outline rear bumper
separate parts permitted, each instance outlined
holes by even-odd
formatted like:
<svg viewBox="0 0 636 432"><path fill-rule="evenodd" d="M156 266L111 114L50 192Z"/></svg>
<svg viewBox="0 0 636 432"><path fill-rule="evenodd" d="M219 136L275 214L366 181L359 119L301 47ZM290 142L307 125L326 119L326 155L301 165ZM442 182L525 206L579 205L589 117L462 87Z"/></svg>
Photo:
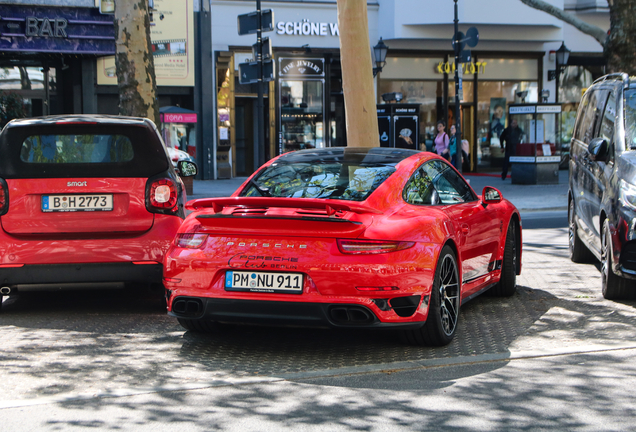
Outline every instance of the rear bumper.
<svg viewBox="0 0 636 432"><path fill-rule="evenodd" d="M284 302L280 301L261 301L178 296L173 299L170 316L187 319L237 323L268 325L280 325L310 327L345 328L376 328L409 329L420 328L425 322L389 323L381 322L372 310L364 305L335 303Z"/></svg>
<svg viewBox="0 0 636 432"><path fill-rule="evenodd" d="M131 262L123 263L89 263L67 264L33 265L25 265L20 267L0 268L0 284L4 286L17 287L21 285L98 283L113 282L128 282L161 283L163 266L159 263L155 264L135 264Z"/></svg>

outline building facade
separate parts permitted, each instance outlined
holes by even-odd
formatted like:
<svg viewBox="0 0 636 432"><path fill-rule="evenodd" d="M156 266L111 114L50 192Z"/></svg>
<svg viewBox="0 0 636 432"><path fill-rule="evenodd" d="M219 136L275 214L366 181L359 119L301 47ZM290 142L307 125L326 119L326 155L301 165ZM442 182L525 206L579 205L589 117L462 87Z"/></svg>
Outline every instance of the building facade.
<svg viewBox="0 0 636 432"><path fill-rule="evenodd" d="M483 171L500 164L503 156L497 137L507 124L507 108L509 104L540 102L542 91L548 90L547 102L565 102L562 118L562 140L568 140L568 129L583 89L604 72L601 45L592 38L546 13L531 8L516 0L458 0L460 32L475 26L479 32L479 44L473 48L471 61L460 66L463 73L463 90L460 101L462 131L470 146L470 171ZM271 39L276 67L275 79L266 88L266 141L268 158L292 149L346 145L345 124L337 24L337 5L335 0L266 1L261 8L274 10L274 31L262 35ZM431 149L439 119L450 125L455 122L454 54L451 44L453 33L454 3L429 0L376 0L367 2L370 45L375 45L381 37L389 49L385 66L375 79L378 105L384 103L383 95L401 94L401 103L419 106L417 143L420 149ZM255 36L238 36L235 16L255 10L255 2L239 0L212 0L212 43L216 74L218 149L228 149L230 165L224 175L247 175L254 171L255 85L239 85L237 74L238 63L249 61ZM602 28L609 28L609 14L606 0L552 0L552 4ZM555 53L563 43L572 52L567 66L560 65L558 79L550 80L550 71L557 68Z"/></svg>
<svg viewBox="0 0 636 432"><path fill-rule="evenodd" d="M237 16L255 11L255 0L154 0L152 36L157 73L159 105L170 114L164 126L164 139L195 156L200 168L200 179L250 175L257 166L257 85L239 83L238 65L251 60L255 35L238 36ZM462 136L470 143L470 171L484 171L500 163L502 154L496 136L507 123L507 107L514 103L539 101L543 90L549 91L548 102L563 103L561 122L562 139L567 142L582 91L605 70L601 46L594 39L543 12L529 8L519 0L458 0L460 32L474 26L479 32L479 43L473 48L471 61L460 65L464 80L460 103ZM22 98L28 116L71 113L118 113L118 97L113 61L107 57L114 52L113 0L0 0L0 90ZM263 0L261 8L273 10L273 31L264 33L273 48L274 76L264 87L265 159L293 149L347 145L336 0ZM387 103L382 96L396 94L415 114L417 126L410 137L420 149L431 149L437 121L455 122L454 57L452 47L454 1L425 0L367 0L370 50L381 38L389 48L386 63L375 79L378 105ZM610 28L607 0L549 0L553 4L600 28ZM557 65L555 53L563 43L571 52L568 65ZM558 67L557 80L549 79Z"/></svg>

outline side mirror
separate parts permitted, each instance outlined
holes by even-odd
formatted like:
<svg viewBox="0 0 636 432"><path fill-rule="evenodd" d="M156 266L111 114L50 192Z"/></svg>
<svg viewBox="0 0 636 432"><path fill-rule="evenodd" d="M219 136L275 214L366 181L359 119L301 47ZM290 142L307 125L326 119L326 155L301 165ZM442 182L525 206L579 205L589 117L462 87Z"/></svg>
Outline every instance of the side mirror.
<svg viewBox="0 0 636 432"><path fill-rule="evenodd" d="M593 161L605 161L607 156L608 144L607 140L601 137L598 137L591 140L590 144L588 146L588 150L590 157Z"/></svg>
<svg viewBox="0 0 636 432"><path fill-rule="evenodd" d="M191 177L196 176L198 171L196 163L189 161L183 160L177 162L177 168L181 177Z"/></svg>
<svg viewBox="0 0 636 432"><path fill-rule="evenodd" d="M498 203L502 201L502 195L500 191L495 188L489 186L485 186L483 190L482 195L482 202L485 204L494 204Z"/></svg>
<svg viewBox="0 0 636 432"><path fill-rule="evenodd" d="M441 204L441 200L437 191L435 190L433 190L431 194L431 200L430 204L433 205L437 205Z"/></svg>

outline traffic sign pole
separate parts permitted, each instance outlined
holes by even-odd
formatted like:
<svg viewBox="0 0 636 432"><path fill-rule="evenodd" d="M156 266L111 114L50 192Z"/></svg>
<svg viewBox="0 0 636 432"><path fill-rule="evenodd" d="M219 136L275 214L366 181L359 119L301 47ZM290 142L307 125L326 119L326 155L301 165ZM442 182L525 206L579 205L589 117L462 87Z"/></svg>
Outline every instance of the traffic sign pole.
<svg viewBox="0 0 636 432"><path fill-rule="evenodd" d="M258 97L257 104L257 123L258 137L255 143L256 144L254 152L254 172L265 163L265 142L264 125L265 121L264 116L263 78L262 38L262 19L261 0L256 0L257 14L258 14L257 23L257 56L256 60L258 64L258 75L259 79L257 85L257 93Z"/></svg>
<svg viewBox="0 0 636 432"><path fill-rule="evenodd" d="M454 0L454 44L455 66L455 102L456 144L455 167L460 173L462 172L461 131L461 124L460 93L462 89L462 79L460 75L460 61L461 41L459 40L458 15L458 7L457 0Z"/></svg>

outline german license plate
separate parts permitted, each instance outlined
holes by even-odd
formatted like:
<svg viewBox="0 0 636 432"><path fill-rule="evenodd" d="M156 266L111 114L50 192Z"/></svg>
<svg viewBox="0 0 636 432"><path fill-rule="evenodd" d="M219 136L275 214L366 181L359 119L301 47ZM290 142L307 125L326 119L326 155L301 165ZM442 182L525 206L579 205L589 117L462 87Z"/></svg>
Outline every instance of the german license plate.
<svg viewBox="0 0 636 432"><path fill-rule="evenodd" d="M227 271L225 279L225 289L229 291L244 291L255 292L278 293L302 293L303 289L303 275L299 273L278 273L260 272L238 271Z"/></svg>
<svg viewBox="0 0 636 432"><path fill-rule="evenodd" d="M111 194L99 195L90 195L42 195L42 212L67 212L90 211L113 211L113 197Z"/></svg>

